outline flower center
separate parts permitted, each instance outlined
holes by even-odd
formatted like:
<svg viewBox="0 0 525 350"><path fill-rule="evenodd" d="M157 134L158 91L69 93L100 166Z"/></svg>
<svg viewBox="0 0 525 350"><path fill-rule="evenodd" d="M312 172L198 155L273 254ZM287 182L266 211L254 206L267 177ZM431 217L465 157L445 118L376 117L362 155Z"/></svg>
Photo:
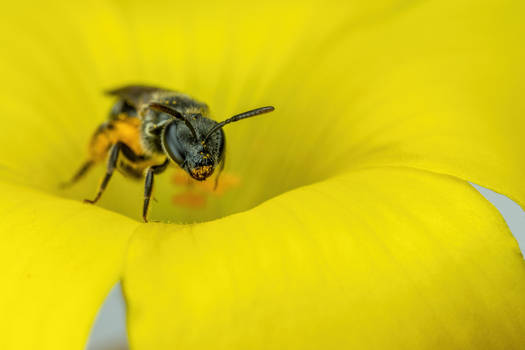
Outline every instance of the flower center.
<svg viewBox="0 0 525 350"><path fill-rule="evenodd" d="M208 221L250 209L265 201L294 188L320 180L334 174L334 168L325 167L321 161L312 162L311 155L315 155L315 149L310 149L307 142L297 141L297 148L290 141L290 134L273 132L265 128L245 126L244 129L230 135L226 158L226 167L221 173L217 171L204 181L196 180L177 165L173 164L163 173L154 175L154 184L148 219L152 221L157 221L184 224ZM115 171L97 205L141 221L141 217L144 194L144 179L137 180L124 177L121 173ZM55 194L77 200L90 199L94 198L101 180L105 174L105 165L102 161L82 179L72 187L66 190L51 189ZM71 173L77 167L68 163L60 173ZM61 175L59 180L68 179L69 175ZM288 144L287 149L279 146Z"/></svg>
<svg viewBox="0 0 525 350"><path fill-rule="evenodd" d="M208 221L251 209L265 201L289 191L336 175L354 162L354 158L367 153L367 147L354 147L354 137L347 135L354 129L347 126L353 120L340 117L353 113L340 114L338 108L342 104L331 101L319 114L313 114L307 98L292 97L269 87L265 95L256 99L240 99L238 105L225 105L226 98L213 98L215 89L211 87L207 90L189 92L214 106L211 117L220 120L232 115L236 112L249 110L262 105L273 104L277 110L270 114L233 124L226 129L225 167L215 185L218 169L203 182L195 180L173 162L165 172L155 175L148 219L152 221L172 222L182 224ZM44 123L33 130L38 147L28 147L28 155L24 158L33 160L25 163L13 156L13 165L7 163L14 181L40 188L58 196L80 201L96 197L98 188L106 172L106 157L98 159L82 179L66 190L59 189L58 184L71 178L88 158L87 145L98 125L104 121L103 117L84 117L76 119L66 115L63 122ZM127 178L116 170L96 205L141 221L144 196L144 179ZM96 116L104 116L113 101L106 100L101 97L92 114ZM205 167L195 170L194 178L204 177L211 170ZM112 143L108 139L108 144L100 149L106 149ZM74 96L73 101L81 100ZM359 153L353 154L352 148Z"/></svg>
<svg viewBox="0 0 525 350"><path fill-rule="evenodd" d="M239 186L240 178L229 172L224 172L217 178L209 178L204 181L197 181L191 177L181 169L176 169L171 179L175 192L172 198L173 205L177 207L190 209L201 210L205 208L215 197L220 197L230 190Z"/></svg>

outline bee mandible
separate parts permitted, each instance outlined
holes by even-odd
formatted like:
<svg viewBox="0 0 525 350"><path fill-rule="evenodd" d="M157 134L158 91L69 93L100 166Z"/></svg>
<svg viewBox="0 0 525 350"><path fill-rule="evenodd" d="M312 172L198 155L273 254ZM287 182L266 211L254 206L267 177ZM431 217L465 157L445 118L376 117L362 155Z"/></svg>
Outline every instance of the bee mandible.
<svg viewBox="0 0 525 350"><path fill-rule="evenodd" d="M209 107L185 94L157 87L133 85L107 91L108 95L115 96L118 100L111 109L108 119L98 127L90 141L88 158L66 185L70 185L81 179L93 166L106 160L107 164L106 173L101 182L94 199L84 201L93 204L100 199L116 169L124 175L136 179L145 179L145 186L142 216L146 223L153 188L154 176L163 172L172 161L189 174L195 180L202 181L210 177L218 167L218 172L215 179L215 188L225 163L225 135L222 128L227 124L273 111L274 107L270 106L258 108L236 115L221 122L217 122L209 118Z"/></svg>

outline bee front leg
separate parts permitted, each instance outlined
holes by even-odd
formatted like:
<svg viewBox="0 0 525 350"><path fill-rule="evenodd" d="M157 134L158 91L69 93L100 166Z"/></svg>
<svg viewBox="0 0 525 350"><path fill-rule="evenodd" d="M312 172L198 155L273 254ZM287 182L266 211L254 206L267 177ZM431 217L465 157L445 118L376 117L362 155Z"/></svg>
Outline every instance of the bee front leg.
<svg viewBox="0 0 525 350"><path fill-rule="evenodd" d="M162 173L167 167L169 163L168 157L162 164L149 167L146 172L145 185L144 199L143 208L143 218L144 222L148 222L147 218L151 196L153 188L154 180L154 175Z"/></svg>
<svg viewBox="0 0 525 350"><path fill-rule="evenodd" d="M220 165L217 174L215 178L214 189L214 191L216 191L218 187L219 178L221 174L224 169L225 165L225 155L223 155L223 157L220 163Z"/></svg>
<svg viewBox="0 0 525 350"><path fill-rule="evenodd" d="M119 154L122 147L122 142L118 142L112 146L110 150L110 154L108 160L106 173L100 185L96 196L93 200L85 199L84 202L92 204L96 203L100 198L113 174L114 170L116 166Z"/></svg>

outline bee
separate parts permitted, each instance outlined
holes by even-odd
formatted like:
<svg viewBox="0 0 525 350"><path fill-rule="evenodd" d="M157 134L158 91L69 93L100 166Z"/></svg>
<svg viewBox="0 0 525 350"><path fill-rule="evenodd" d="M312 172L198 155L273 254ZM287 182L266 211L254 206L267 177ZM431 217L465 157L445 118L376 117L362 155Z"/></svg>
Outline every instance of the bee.
<svg viewBox="0 0 525 350"><path fill-rule="evenodd" d="M86 199L85 202L93 204L100 199L110 180L115 169L127 177L144 180L145 187L142 217L147 222L148 211L154 183L154 176L163 172L172 161L196 180L203 181L211 176L218 167L218 172L215 179L215 189L225 162L225 136L223 128L227 124L273 111L274 107L270 106L258 108L236 115L221 122L217 122L209 118L209 107L204 103L200 102L185 94L157 87L133 85L111 90L106 93L117 98L106 121L97 128L90 141L88 158L65 186L71 185L77 182L96 164L107 161L106 172L93 199Z"/></svg>

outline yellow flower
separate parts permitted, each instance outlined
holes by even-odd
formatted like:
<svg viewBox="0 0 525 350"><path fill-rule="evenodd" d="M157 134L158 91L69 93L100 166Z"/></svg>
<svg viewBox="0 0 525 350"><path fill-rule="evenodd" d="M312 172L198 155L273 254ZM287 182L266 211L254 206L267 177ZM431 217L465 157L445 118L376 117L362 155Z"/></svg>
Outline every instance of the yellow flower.
<svg viewBox="0 0 525 350"><path fill-rule="evenodd" d="M517 349L525 344L525 266L516 243L499 214L467 181L478 183L525 204L524 120L525 4L522 0L482 2L470 0L410 1L405 0L349 1L150 1L93 1L89 2L49 1L36 2L10 1L2 5L0 47L2 135L0 139L0 259L2 286L0 293L0 349L83 349L96 312L111 287L121 279L127 303L130 346L134 349ZM111 103L101 92L127 83L144 83L176 88L209 103L217 120L261 105L276 105L276 113L228 127L228 170L239 182L219 196L208 196L202 209L174 206L175 187L170 174L159 176L150 217L165 223L143 224L139 221L143 187L116 174L98 207L84 204L79 200L93 195L103 168L69 191L59 191L56 184L68 178L83 159L89 134L103 121Z"/></svg>

